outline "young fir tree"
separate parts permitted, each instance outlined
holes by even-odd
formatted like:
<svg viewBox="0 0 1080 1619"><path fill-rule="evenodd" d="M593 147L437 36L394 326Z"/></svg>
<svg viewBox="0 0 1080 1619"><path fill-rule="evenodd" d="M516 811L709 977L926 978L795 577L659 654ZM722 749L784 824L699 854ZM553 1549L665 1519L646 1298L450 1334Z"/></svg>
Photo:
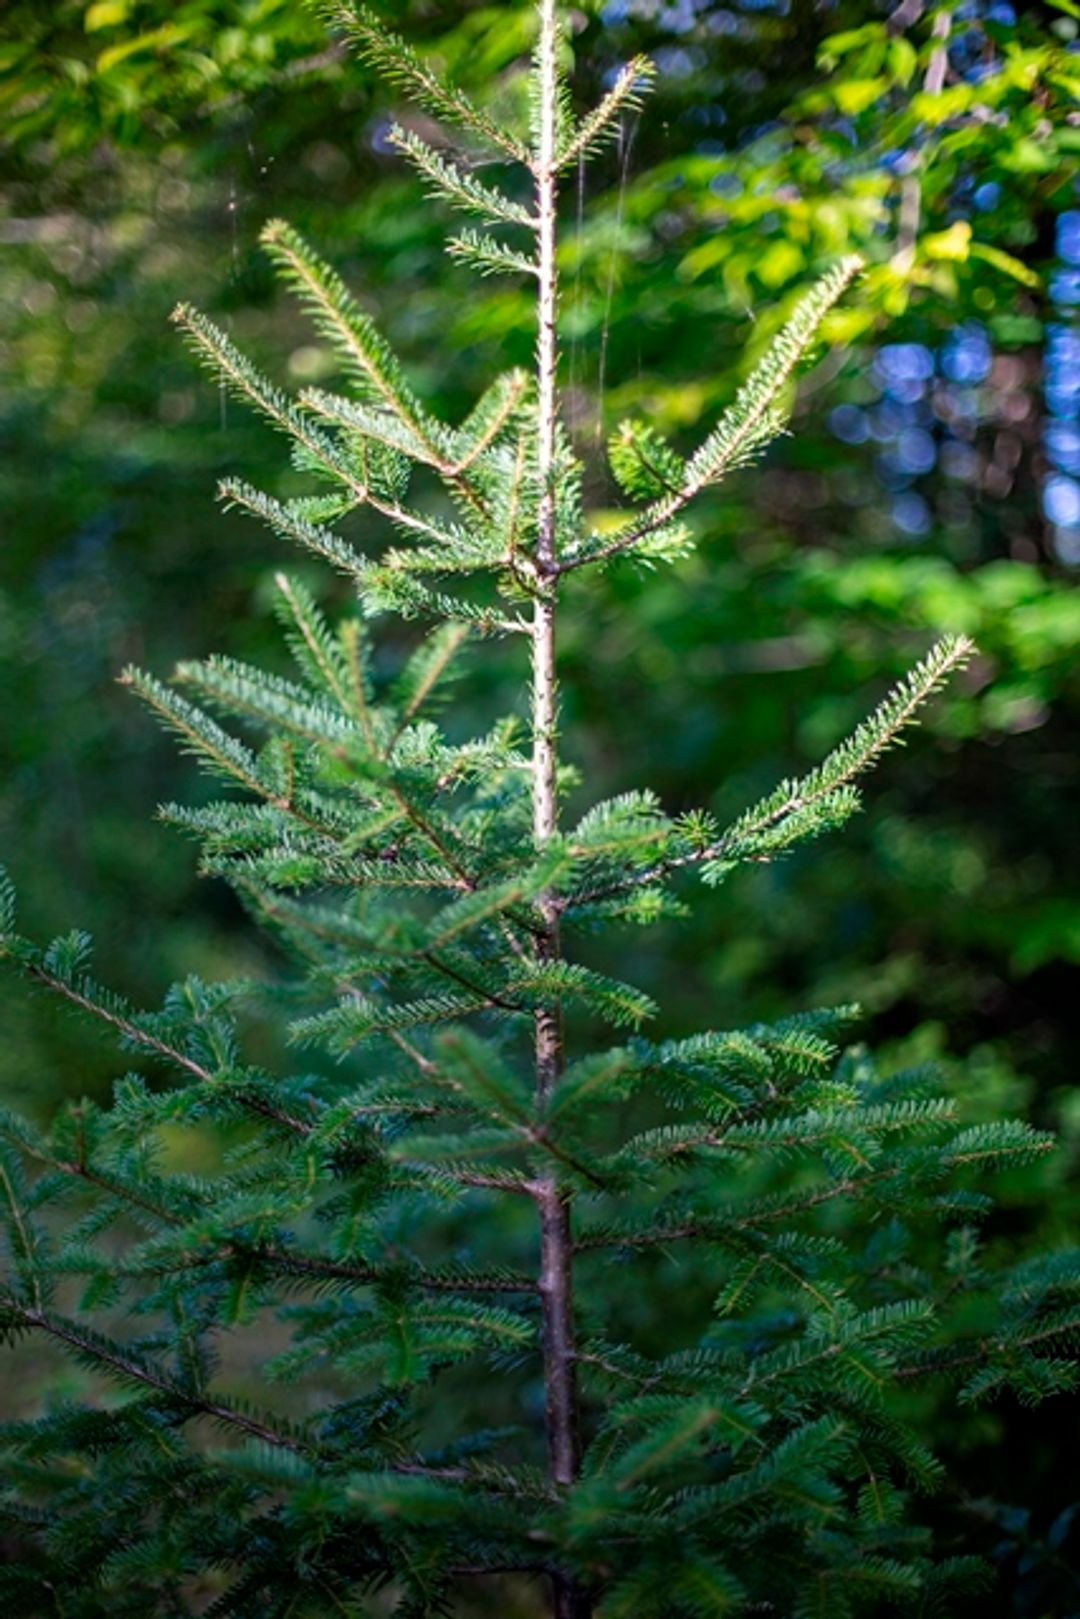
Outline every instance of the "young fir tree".
<svg viewBox="0 0 1080 1619"><path fill-rule="evenodd" d="M508 173L453 161L407 128L392 137L432 190L507 235L462 231L449 250L481 273L521 275L536 290L536 372L501 375L457 428L432 418L365 312L292 228L270 224L266 250L342 359L348 390L286 398L203 315L183 306L176 319L211 371L285 435L310 493L285 501L232 481L223 496L353 580L360 610L331 628L301 584L280 578L280 612L297 671L286 680L221 656L178 668L179 691L135 670L124 677L231 795L163 816L201 839L205 870L228 881L297 965L288 993L309 1003L291 1033L313 1064L279 1078L244 1060L236 1013L263 985L184 981L156 1012L137 1011L93 982L82 933L40 949L16 933L11 891L3 893L2 952L31 979L106 1026L157 1078L127 1074L110 1109L70 1105L47 1133L4 1119L0 1184L10 1254L0 1324L66 1351L92 1375L86 1400L4 1427L5 1611L22 1616L259 1616L463 1612L492 1575L534 1581L536 1609L565 1619L760 1614L950 1613L972 1560L936 1560L911 1503L940 1470L893 1400L906 1379L956 1365L969 1398L1009 1384L1033 1398L1068 1382L1063 1352L1080 1321L1076 1266L1064 1256L988 1278L971 1232L987 1202L974 1174L1026 1161L1049 1143L1020 1122L962 1127L925 1070L881 1075L863 1053L838 1050L849 1009L797 1015L777 1024L669 1040L648 997L575 959L577 933L670 916L683 873L712 882L843 824L858 806L856 783L970 648L943 641L824 763L720 828L706 813L671 819L646 790L595 805L573 828L560 823L555 620L565 578L619 557L656 562L684 551L683 509L782 430L794 370L858 266L840 263L806 296L720 421L686 461L644 425L626 425L611 445L611 470L633 504L615 532L591 533L582 516L582 471L559 421L556 228L559 179L610 138L649 85L650 63L631 61L596 110L575 119L562 79L555 0L542 0L528 134L503 127L365 12L329 7L367 61ZM512 718L463 746L447 741L431 708L470 635L515 636L531 653L531 756ZM713 1302L694 1345L673 1352L650 1308L655 1256L687 1251ZM387 610L441 621L389 687L371 679L368 625ZM373 561L331 526L360 508L383 517L399 539ZM213 1171L176 1173L166 1147L177 1124L206 1137ZM996 1290L994 1324L962 1340L954 1313ZM254 1404L231 1391L252 1364L262 1379ZM915 1263L907 1233L922 1226L934 1264ZM427 503L409 493L413 474L446 492Z"/></svg>

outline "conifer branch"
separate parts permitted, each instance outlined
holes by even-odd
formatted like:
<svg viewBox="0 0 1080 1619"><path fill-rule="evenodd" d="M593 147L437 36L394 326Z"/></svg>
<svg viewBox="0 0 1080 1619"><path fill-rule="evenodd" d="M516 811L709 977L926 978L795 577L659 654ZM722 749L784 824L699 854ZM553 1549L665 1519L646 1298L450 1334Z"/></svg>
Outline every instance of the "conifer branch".
<svg viewBox="0 0 1080 1619"><path fill-rule="evenodd" d="M862 261L854 256L843 259L805 296L742 388L716 428L687 462L680 488L662 497L608 540L596 535L579 553L566 558L561 565L562 572L610 559L628 551L670 523L702 490L748 460L781 432L786 418L778 403L798 364L815 339L822 319L862 269Z"/></svg>
<svg viewBox="0 0 1080 1619"><path fill-rule="evenodd" d="M503 374L490 388L469 417L454 433L455 454L458 458L451 469L456 473L464 473L487 452L514 418L529 389L530 379L526 371L516 370Z"/></svg>
<svg viewBox="0 0 1080 1619"><path fill-rule="evenodd" d="M814 770L801 780L782 783L771 795L739 819L712 847L702 851L698 858L706 862L705 873L721 873L725 862L745 851L753 853L756 841L789 819L830 801L899 741L904 730L915 721L919 709L941 687L950 674L963 667L974 653L974 645L966 636L946 636L935 645L925 659L915 666L870 716Z"/></svg>
<svg viewBox="0 0 1080 1619"><path fill-rule="evenodd" d="M16 1266L28 1286L30 1304L39 1311L45 1307L43 1282L38 1260L39 1238L24 1209L14 1163L6 1160L6 1155L0 1155L0 1191L7 1206L9 1229L12 1233L11 1246Z"/></svg>
<svg viewBox="0 0 1080 1619"><path fill-rule="evenodd" d="M334 644L323 619L306 589L296 581L279 572L274 577L279 596L275 609L288 630L298 638L291 643L302 667L312 666L316 676L345 712L354 711L369 747L374 752L374 737L368 692L367 675L362 663L359 622L353 620L343 628L352 634L347 661L343 660L344 641L341 649Z"/></svg>
<svg viewBox="0 0 1080 1619"><path fill-rule="evenodd" d="M447 474L450 470L449 463L439 451L415 433L413 429L384 408L363 403L314 387L302 389L298 397L300 407L330 425L344 429L397 454Z"/></svg>
<svg viewBox="0 0 1080 1619"><path fill-rule="evenodd" d="M185 661L176 666L173 680L194 690L218 709L242 717L258 720L270 730L279 729L305 741L338 747L355 740L360 731L356 723L335 709L312 700L311 694L288 680L268 677L256 668L228 658L214 656L202 662Z"/></svg>
<svg viewBox="0 0 1080 1619"><path fill-rule="evenodd" d="M46 1157L42 1154L43 1159L62 1175L80 1180L150 1217L159 1225L177 1225L186 1217L159 1199L152 1198L145 1190L137 1189L111 1175L103 1173L84 1160L69 1161L59 1157Z"/></svg>
<svg viewBox="0 0 1080 1619"><path fill-rule="evenodd" d="M466 891L471 891L476 886L474 878L432 820L413 800L392 775L387 781L388 790L407 818L443 861L447 869L453 876L451 886Z"/></svg>
<svg viewBox="0 0 1080 1619"><path fill-rule="evenodd" d="M319 0L317 8L329 26L337 28L355 43L362 58L389 82L399 86L419 105L438 119L457 125L486 145L518 162L528 163L530 155L527 148L510 132L504 129L473 103L463 92L440 79L400 37L387 31L382 21L364 6L351 4L348 0Z"/></svg>
<svg viewBox="0 0 1080 1619"><path fill-rule="evenodd" d="M958 1372L991 1363L997 1358L1016 1361L1023 1352L1062 1339L1062 1347L1073 1349L1080 1345L1080 1308L1075 1308L1034 1330L983 1338L929 1351L912 1363L896 1367L893 1375L900 1381Z"/></svg>
<svg viewBox="0 0 1080 1619"><path fill-rule="evenodd" d="M440 1294L479 1294L536 1293L535 1279L508 1270L486 1274L459 1267L430 1268L413 1265L367 1263L359 1261L337 1260L291 1247L276 1247L259 1242L248 1244L232 1238L216 1248L172 1256L165 1255L143 1261L124 1261L120 1267L124 1276L173 1275L193 1266L228 1265L241 1257L280 1274L313 1281L339 1282L361 1287L399 1285Z"/></svg>
<svg viewBox="0 0 1080 1619"><path fill-rule="evenodd" d="M250 404L291 437L315 463L346 487L360 504L368 504L404 530L437 540L445 539L445 532L434 522L379 494L361 477L330 438L313 424L258 372L211 320L183 303L174 310L173 320L187 332L197 353L237 396ZM246 504L240 497L241 485L227 484L225 498ZM355 560L339 541L344 570L355 569Z"/></svg>
<svg viewBox="0 0 1080 1619"><path fill-rule="evenodd" d="M309 1448L300 1439L274 1428L267 1420L253 1417L220 1400L202 1395L179 1384L142 1357L64 1318L21 1303L9 1294L0 1293L0 1324L6 1316L9 1323L39 1331L67 1346L86 1364L125 1384L151 1389L190 1414L205 1416L225 1427L233 1429L270 1446L287 1450L297 1455L308 1454Z"/></svg>
<svg viewBox="0 0 1080 1619"><path fill-rule="evenodd" d="M452 258L478 271L481 275L506 274L539 277L541 268L534 259L512 248L495 238L468 228L448 240L447 251Z"/></svg>
<svg viewBox="0 0 1080 1619"><path fill-rule="evenodd" d="M239 509L263 521L278 535L297 544L327 561L338 571L362 587L369 577L370 563L325 526L310 522L270 496L237 480L227 479L220 483L218 493L226 509Z"/></svg>
<svg viewBox="0 0 1080 1619"><path fill-rule="evenodd" d="M398 419L427 454L438 461L437 428L427 418L408 385L400 365L368 316L362 311L337 274L315 254L298 232L284 221L275 218L264 227L260 240L313 317L318 330L329 338L349 362L354 375L386 410Z"/></svg>
<svg viewBox="0 0 1080 1619"><path fill-rule="evenodd" d="M420 712L431 695L455 661L459 652L469 639L468 625L451 623L429 637L418 654L413 657L397 684L395 694L400 704L398 720L389 740L386 751L390 756L402 734Z"/></svg>
<svg viewBox="0 0 1080 1619"><path fill-rule="evenodd" d="M819 829L812 816L824 804L826 825L830 823L836 797L900 740L905 729L916 721L918 710L942 686L951 673L964 667L976 650L968 637L943 637L857 729L817 767L804 778L782 782L765 800L742 815L724 834L698 842L617 879L559 896L560 909L569 911L623 894L630 889L648 886L688 867L701 867L714 882L742 859L770 858L776 847L768 842L775 830L797 820L796 831L804 838ZM857 800L849 800L851 810L857 807Z"/></svg>
<svg viewBox="0 0 1080 1619"><path fill-rule="evenodd" d="M351 471L339 457L331 441L311 426L281 392L263 377L222 331L202 313L184 302L173 309L172 320L185 333L199 360L240 399L252 405L274 425L296 440L312 457L334 473L359 494L364 492Z"/></svg>
<svg viewBox="0 0 1080 1619"><path fill-rule="evenodd" d="M413 132L395 124L387 137L390 144L400 151L429 182L431 194L444 197L460 207L477 214L488 222L519 225L535 231L537 222L529 210L497 190L482 183L469 171L448 160Z"/></svg>
<svg viewBox="0 0 1080 1619"><path fill-rule="evenodd" d="M88 980L69 980L49 971L40 959L23 963L23 970L28 978L62 997L78 1009L107 1024L130 1046L147 1051L187 1072L203 1084L212 1085L216 1076L210 1069L139 1022L116 997L106 995ZM241 1099L250 1110L298 1134L307 1134L312 1127L310 1123L294 1117L263 1098L241 1092ZM84 1174L83 1166L57 1162L56 1167L67 1173Z"/></svg>
<svg viewBox="0 0 1080 1619"><path fill-rule="evenodd" d="M789 1226L797 1217L841 1200L862 1201L883 1188L912 1179L913 1165L905 1159L832 1180L813 1189L791 1196L767 1197L748 1207L735 1203L708 1216L654 1225L602 1224L585 1231L575 1241L575 1251L584 1252L612 1247L632 1249L659 1247L682 1241L727 1241L735 1231L755 1231L773 1225ZM1053 1150L1053 1139L1022 1127L1016 1139L997 1140L980 1149L949 1143L944 1154L949 1169L971 1168L992 1161L1002 1164L1012 1161L1022 1163ZM934 1182L942 1171L927 1165L924 1170Z"/></svg>
<svg viewBox="0 0 1080 1619"><path fill-rule="evenodd" d="M559 148L557 162L560 172L569 169L582 157L594 154L602 148L605 142L616 137L620 127L619 120L622 114L639 110L655 79L656 69L654 62L643 54L635 57L621 69L611 89L593 111L586 115Z"/></svg>
<svg viewBox="0 0 1080 1619"><path fill-rule="evenodd" d="M261 776L257 761L250 751L194 706L170 691L154 678L129 665L120 676L121 683L130 687L176 732L195 755L206 762L211 770L230 784L238 784L259 798L273 797L273 790Z"/></svg>
<svg viewBox="0 0 1080 1619"><path fill-rule="evenodd" d="M208 1087L218 1082L214 1071L163 1036L116 996L102 989L88 976L65 976L50 969L46 958L36 952L24 955L19 962L26 978L68 1001L70 1005L112 1028L126 1045L160 1058ZM299 1135L306 1135L313 1126L306 1120L298 1119L262 1096L240 1089L240 1100L249 1110ZM48 1162L59 1171L93 1180L104 1190L129 1198L133 1193L119 1182L103 1180L87 1172L86 1164L48 1157L34 1149L42 1162ZM144 1201L144 1209L161 1217L168 1217L167 1208ZM27 1152L26 1142L17 1144Z"/></svg>
<svg viewBox="0 0 1080 1619"><path fill-rule="evenodd" d="M450 432L427 415L407 383L403 369L369 317L360 308L336 272L315 253L295 229L282 220L273 220L264 227L261 239L273 259L312 316L316 327L344 357L350 373L381 410L375 412L351 401L335 400L319 389L308 389L301 394L301 405L337 424L356 428L366 437L436 468L475 509L483 510L483 500L471 482L462 476L444 452ZM495 196L475 182L474 193Z"/></svg>
<svg viewBox="0 0 1080 1619"><path fill-rule="evenodd" d="M113 1002L96 997L88 986L84 987L78 982L70 982L50 972L41 963L27 964L25 970L28 977L59 995L81 1010L106 1023L134 1047L141 1047L187 1071L202 1082L209 1083L213 1078L211 1071L183 1052L142 1027Z"/></svg>

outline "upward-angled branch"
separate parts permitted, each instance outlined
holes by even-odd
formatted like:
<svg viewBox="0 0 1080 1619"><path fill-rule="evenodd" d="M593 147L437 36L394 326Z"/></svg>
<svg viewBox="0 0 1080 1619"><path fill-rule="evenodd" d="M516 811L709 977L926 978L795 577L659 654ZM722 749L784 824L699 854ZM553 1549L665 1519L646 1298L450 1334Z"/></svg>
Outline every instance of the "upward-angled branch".
<svg viewBox="0 0 1080 1619"><path fill-rule="evenodd" d="M271 385L212 321L189 305L179 304L171 317L186 333L196 354L235 396L248 403L288 435L318 465L348 490L357 504L367 504L407 532L443 543L447 532L430 519L377 492L344 457L330 436L314 425L301 410Z"/></svg>
<svg viewBox="0 0 1080 1619"><path fill-rule="evenodd" d="M853 782L899 740L903 731L914 722L919 709L955 669L962 668L974 652L973 643L965 636L942 638L925 658L886 697L876 710L816 768L800 780L783 782L766 799L740 817L712 847L699 858L720 860L745 841Z"/></svg>
<svg viewBox="0 0 1080 1619"><path fill-rule="evenodd" d="M482 500L444 450L450 434L424 410L414 394L393 351L337 275L310 247L296 230L281 220L273 220L264 228L261 241L312 316L317 329L331 341L377 409L367 410L348 401L336 402L352 415L344 425L358 427L363 435L431 465L476 508L483 508ZM496 194L445 163L416 139L403 135L399 143L417 162L420 149L426 152L442 178L444 191L456 177L458 194L471 197L474 208L482 195L491 207L499 201ZM331 401L319 390L307 390L300 400L304 407L340 423ZM508 210L515 206L503 199Z"/></svg>
<svg viewBox="0 0 1080 1619"><path fill-rule="evenodd" d="M495 122L463 92L439 78L401 37L389 32L380 19L363 5L352 5L346 0L320 0L317 8L330 26L341 31L356 44L360 55L385 79L400 86L419 105L439 119L457 125L483 144L516 161L529 163L529 151L514 135Z"/></svg>
<svg viewBox="0 0 1080 1619"><path fill-rule="evenodd" d="M529 374L521 369L502 374L490 387L466 420L454 433L455 464L453 471L464 472L484 454L508 426L521 406L530 386Z"/></svg>
<svg viewBox="0 0 1080 1619"><path fill-rule="evenodd" d="M557 162L560 172L570 168L582 157L598 150L606 141L616 138L619 128L619 120L622 113L637 111L651 87L656 75L655 64L646 56L638 55L623 67L610 91L592 112L585 116L559 149Z"/></svg>
<svg viewBox="0 0 1080 1619"><path fill-rule="evenodd" d="M690 848L684 847L629 874L578 892L559 901L563 910L611 898L639 886L649 886L685 867L703 867L718 874L724 863L738 857L753 858L754 840L848 787L900 739L902 732L915 721L920 708L954 671L963 667L976 650L968 637L943 637L887 696L864 722L805 777L781 782L768 796L745 812L718 836Z"/></svg>
<svg viewBox="0 0 1080 1619"><path fill-rule="evenodd" d="M432 427L410 389L398 362L368 316L364 313L334 271L316 255L294 228L281 220L272 220L264 227L261 238L264 247L311 314L317 329L331 340L347 358L354 373L383 407L399 418L427 450L434 451Z"/></svg>
<svg viewBox="0 0 1080 1619"><path fill-rule="evenodd" d="M561 563L561 572L604 560L632 549L636 544L669 524L701 491L753 457L783 430L785 418L781 397L799 363L815 339L822 320L863 266L861 259L849 255L832 268L803 299L761 359L718 424L686 464L680 485L653 503L608 541L594 542Z"/></svg>
<svg viewBox="0 0 1080 1619"><path fill-rule="evenodd" d="M395 125L388 135L389 142L407 158L428 182L433 194L442 196L491 223L516 224L535 230L537 222L528 209L517 203L500 191L478 180L472 172L447 159L412 131Z"/></svg>

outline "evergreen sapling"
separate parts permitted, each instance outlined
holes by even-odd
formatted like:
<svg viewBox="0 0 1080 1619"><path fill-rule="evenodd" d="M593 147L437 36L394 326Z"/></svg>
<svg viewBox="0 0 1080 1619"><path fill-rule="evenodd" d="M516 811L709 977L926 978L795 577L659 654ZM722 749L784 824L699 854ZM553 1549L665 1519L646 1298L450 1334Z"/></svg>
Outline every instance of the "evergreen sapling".
<svg viewBox="0 0 1080 1619"><path fill-rule="evenodd" d="M526 277L537 301L536 369L500 375L458 427L433 418L362 306L290 225L269 224L265 249L341 362L345 391L284 395L202 314L182 306L175 319L210 372L286 437L309 493L284 500L231 480L222 497L349 578L359 607L333 626L300 581L279 577L279 612L296 671L286 680L223 656L181 665L169 685L134 669L123 677L229 794L203 807L165 806L163 817L201 841L203 870L228 882L289 958L296 1070L279 1076L244 1058L236 1020L267 986L186 980L147 1013L96 984L82 933L40 948L18 933L11 887L3 888L2 954L28 977L109 1030L135 1063L107 1108L73 1103L47 1132L2 1117L0 1194L9 1253L0 1304L3 1333L48 1340L90 1373L88 1398L3 1427L5 1533L15 1552L0 1574L5 1611L70 1619L450 1613L522 1582L556 1619L910 1613L947 1613L980 1571L972 1558L937 1558L916 1507L942 1471L894 1398L907 1380L952 1371L966 1400L1009 1386L1031 1399L1070 1385L1068 1352L1080 1326L1080 1266L1063 1254L995 1275L981 1261L974 1229L989 1203L980 1178L1048 1151L1049 1139L1017 1121L965 1126L926 1070L881 1075L862 1049L842 1050L852 1008L800 1014L771 1025L667 1039L649 997L575 958L580 930L646 924L676 913L687 874L713 883L841 826L859 808L858 782L971 650L963 638L941 641L833 754L723 827L703 812L671 818L647 790L597 804L572 827L562 819L555 624L566 576L612 563L676 560L691 542L681 516L696 494L755 458L785 425L795 370L860 267L840 262L805 296L716 426L685 461L647 425L626 423L610 442L610 470L631 504L617 529L593 533L583 515L582 468L559 418L557 233L559 179L611 139L650 86L651 63L631 61L594 111L573 115L554 0L541 3L528 131L511 129L448 84L370 14L335 0L324 9L372 67L463 140L456 159L405 127L391 138L431 191L473 218L449 250L479 273ZM504 636L532 652L529 748L512 717L465 744L448 741L432 709L470 642ZM712 1299L695 1345L672 1352L650 1305L657 1265L685 1253L693 1288ZM436 623L393 683L372 679L370 629L387 612ZM197 1175L170 1168L167 1143L175 1125L200 1133L220 1166ZM374 514L394 538L377 556L357 549L340 527L353 513ZM973 1298L997 1301L990 1330L963 1337L956 1314ZM238 1365L259 1367L257 1401L230 1392ZM912 1231L931 1231L931 1267L910 1260Z"/></svg>

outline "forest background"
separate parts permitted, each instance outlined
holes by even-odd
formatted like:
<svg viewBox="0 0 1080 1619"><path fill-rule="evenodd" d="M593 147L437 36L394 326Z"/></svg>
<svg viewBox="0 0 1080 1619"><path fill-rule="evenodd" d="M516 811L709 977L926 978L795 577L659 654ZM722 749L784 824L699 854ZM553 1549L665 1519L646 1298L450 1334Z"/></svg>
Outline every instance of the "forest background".
<svg viewBox="0 0 1080 1619"><path fill-rule="evenodd" d="M576 86L587 98L636 50L650 52L660 73L647 117L628 119L618 151L568 202L581 228L563 247L567 412L581 449L597 447L616 418L635 411L675 439L730 398L743 349L759 350L809 278L845 251L862 251L872 268L828 334L843 345L804 382L793 434L698 513L704 545L672 571L616 565L564 622L565 724L571 754L595 798L649 780L672 811L708 801L722 816L819 757L938 633L972 633L982 655L926 721L934 737L891 757L852 832L702 896L687 922L632 940L634 979L664 1004L671 1034L856 998L888 1059L963 1062L966 1086L987 1113L1020 1112L1063 1138L1055 1161L1012 1177L994 1228L1001 1242L1076 1242L1080 1094L1074 1088L1080 913L1076 825L1080 530L1080 5L874 5L862 0L615 0L572 8ZM197 882L191 850L153 821L156 803L198 793L189 767L115 684L129 660L157 669L220 649L272 666L278 657L269 587L281 559L253 526L214 510L213 485L228 471L264 482L277 446L194 372L166 322L178 297L195 300L280 375L318 383L330 361L273 291L257 232L275 214L295 222L364 296L437 412L460 416L493 368L526 362L533 342L529 301L503 281L478 290L442 253L443 230L384 141L394 98L347 58L297 0L9 0L0 19L0 506L0 843L39 937L79 921L95 928L101 976L143 1002L191 971L210 977L266 971L260 945L224 886ZM1080 1505L1058 1445L1064 1409L1055 1401L1021 1421L1010 1407L934 1418L1004 1574L1001 1612L1066 1615L1080 1610ZM43 1116L69 1095L106 1093L116 1058L28 991L6 990L0 1097ZM530 44L533 6L413 0L380 8L467 86L491 84ZM465 734L506 703L511 671L497 647L475 657L453 724ZM52 1369L16 1398L31 1405L60 1387ZM343 588L313 566L308 579L325 603ZM613 494L598 478L588 493L601 514Z"/></svg>

